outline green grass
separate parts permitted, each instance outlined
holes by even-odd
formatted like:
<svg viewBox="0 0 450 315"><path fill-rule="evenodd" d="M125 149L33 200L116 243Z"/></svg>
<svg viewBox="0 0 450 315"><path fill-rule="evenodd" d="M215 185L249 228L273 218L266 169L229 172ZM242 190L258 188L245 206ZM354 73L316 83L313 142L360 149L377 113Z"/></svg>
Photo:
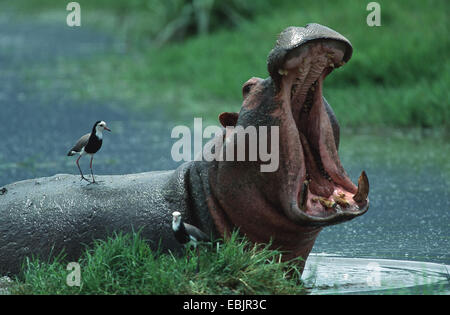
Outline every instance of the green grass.
<svg viewBox="0 0 450 315"><path fill-rule="evenodd" d="M81 275L80 287L66 285L66 279L70 271L66 270L67 263L62 254L50 261L44 261L36 259L27 259L23 267L23 271L9 291L13 294L304 294L305 290L299 280L298 261L280 262L280 251L269 250L267 246L255 245L235 233L225 242L216 246L203 245L200 256L200 271L196 274L197 258L194 252L190 252L191 259L187 259L185 255L177 256L171 254L152 251L138 233L124 235L120 234L103 241L96 241L94 245L86 250L79 260Z"/></svg>
<svg viewBox="0 0 450 315"><path fill-rule="evenodd" d="M222 28L208 35L196 37L159 48L152 46L151 25L157 16L139 6L140 0L122 10L125 1L81 3L85 19L82 27L101 29L111 35L119 48L100 55L84 59L62 59L53 64L49 73L47 65L24 69L29 83L37 88L45 88L54 85L70 88L72 98L101 102L110 101L137 111L161 108L175 120L193 116L216 122L218 114L223 111L239 111L241 102L241 85L252 76L267 77L266 58L279 32L289 25L304 25L310 22L317 22L333 28L348 38L354 46L354 55L346 66L337 70L326 80L324 92L343 126L441 127L450 125L449 87L450 82L449 39L447 16L450 6L447 0L378 1L381 6L381 27L367 27L366 1L307 1L302 1L267 1L267 5L260 5L253 20L239 24L238 28ZM55 1L39 1L40 5L19 6L19 10L25 15L32 13L35 18L64 21L67 12L55 9ZM102 19L90 18L101 14Z"/></svg>

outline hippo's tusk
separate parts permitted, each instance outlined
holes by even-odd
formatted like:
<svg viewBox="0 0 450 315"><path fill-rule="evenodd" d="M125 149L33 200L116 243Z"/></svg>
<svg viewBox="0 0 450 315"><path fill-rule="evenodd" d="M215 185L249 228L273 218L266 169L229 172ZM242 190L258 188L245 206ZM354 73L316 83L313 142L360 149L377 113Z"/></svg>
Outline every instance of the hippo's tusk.
<svg viewBox="0 0 450 315"><path fill-rule="evenodd" d="M358 188L357 193L353 196L353 200L359 203L366 201L369 193L369 182L366 174L363 170L358 180Z"/></svg>

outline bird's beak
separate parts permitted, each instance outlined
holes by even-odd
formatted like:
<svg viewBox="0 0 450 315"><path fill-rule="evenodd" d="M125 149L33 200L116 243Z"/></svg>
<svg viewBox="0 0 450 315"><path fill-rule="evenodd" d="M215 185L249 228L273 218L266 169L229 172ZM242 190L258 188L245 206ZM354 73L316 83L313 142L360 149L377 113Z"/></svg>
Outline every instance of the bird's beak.
<svg viewBox="0 0 450 315"><path fill-rule="evenodd" d="M104 129L111 132L111 130L105 126Z"/></svg>

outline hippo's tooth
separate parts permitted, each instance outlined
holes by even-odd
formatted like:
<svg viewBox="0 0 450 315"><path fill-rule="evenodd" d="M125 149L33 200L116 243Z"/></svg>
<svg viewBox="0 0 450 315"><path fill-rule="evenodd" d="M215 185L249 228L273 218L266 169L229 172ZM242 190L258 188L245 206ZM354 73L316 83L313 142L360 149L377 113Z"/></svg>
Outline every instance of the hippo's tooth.
<svg viewBox="0 0 450 315"><path fill-rule="evenodd" d="M330 62L329 67L334 68L335 67L334 63L331 63Z"/></svg>
<svg viewBox="0 0 450 315"><path fill-rule="evenodd" d="M358 180L358 188L357 193L353 196L353 200L357 202L358 203L365 201L366 201L369 193L369 182L366 174L363 170Z"/></svg>
<svg viewBox="0 0 450 315"><path fill-rule="evenodd" d="M333 195L333 200L340 206L345 208L349 206L350 205L348 201L345 198L345 194L344 196L340 195Z"/></svg>
<svg viewBox="0 0 450 315"><path fill-rule="evenodd" d="M279 69L278 72L280 75L287 75L288 74L288 70L284 69Z"/></svg>
<svg viewBox="0 0 450 315"><path fill-rule="evenodd" d="M299 208L303 211L307 210L306 209L306 205L308 198L308 191L309 181L307 180L306 179L303 183L299 203Z"/></svg>
<svg viewBox="0 0 450 315"><path fill-rule="evenodd" d="M323 206L326 208L335 208L337 204L335 201L328 200L327 198L322 197L318 197L318 200L321 204Z"/></svg>
<svg viewBox="0 0 450 315"><path fill-rule="evenodd" d="M314 197L310 200L315 203L319 202L323 207L328 208L335 208L339 205L336 202L323 197Z"/></svg>

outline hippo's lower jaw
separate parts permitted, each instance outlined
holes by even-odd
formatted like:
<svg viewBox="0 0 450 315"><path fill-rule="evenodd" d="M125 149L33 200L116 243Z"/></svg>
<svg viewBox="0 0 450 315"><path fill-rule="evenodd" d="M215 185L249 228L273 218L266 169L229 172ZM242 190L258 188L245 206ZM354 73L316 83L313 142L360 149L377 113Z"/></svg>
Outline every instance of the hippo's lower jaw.
<svg viewBox="0 0 450 315"><path fill-rule="evenodd" d="M369 184L365 171L361 173L357 187L352 183L341 164L337 150L338 141L335 137L334 126L329 117L322 94L323 80L333 69L344 64L345 44L339 41L327 39L312 41L291 50L287 53L282 67L277 71L280 76L277 98L285 109L289 107L297 128L301 153L294 163L299 168L299 172L291 186L289 207L285 202L285 211L290 218L301 224L322 226L330 225L349 220L366 212L369 204L368 200Z"/></svg>

